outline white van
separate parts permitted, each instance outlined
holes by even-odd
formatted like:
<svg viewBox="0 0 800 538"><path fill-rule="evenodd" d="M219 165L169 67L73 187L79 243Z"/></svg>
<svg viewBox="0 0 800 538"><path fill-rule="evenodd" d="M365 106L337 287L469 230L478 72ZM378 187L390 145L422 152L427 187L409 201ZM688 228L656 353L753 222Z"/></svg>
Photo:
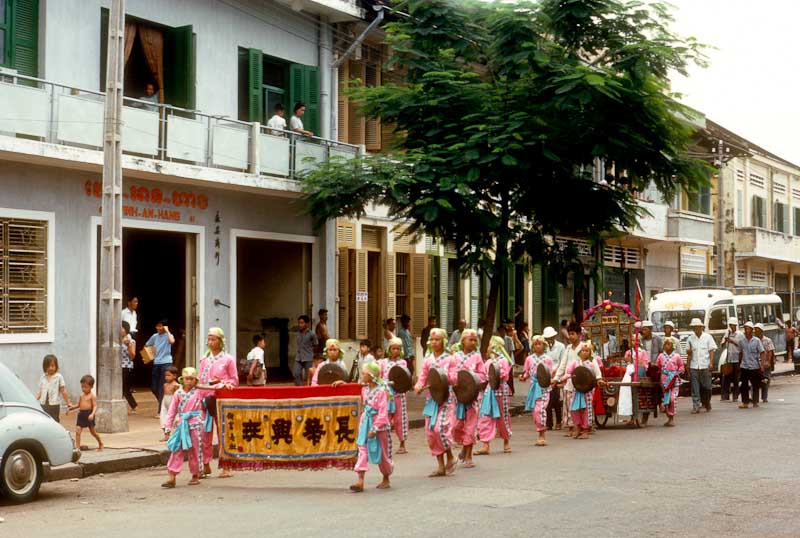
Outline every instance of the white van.
<svg viewBox="0 0 800 538"><path fill-rule="evenodd" d="M649 318L653 324L653 333L662 335L665 321L672 321L675 325L680 342L680 354L686 358L686 340L691 332L690 323L693 318L699 318L704 322L706 329L714 338L718 345L728 328L728 317L738 317L740 331L746 321L764 324L766 336L772 339L776 348L776 357L786 353L785 334L782 323L782 304L780 298L769 289L759 288L736 288L732 290L719 288L692 288L659 293L651 298L648 305ZM719 372L719 366L725 362L727 354L725 349L719 349L714 359L715 371Z"/></svg>

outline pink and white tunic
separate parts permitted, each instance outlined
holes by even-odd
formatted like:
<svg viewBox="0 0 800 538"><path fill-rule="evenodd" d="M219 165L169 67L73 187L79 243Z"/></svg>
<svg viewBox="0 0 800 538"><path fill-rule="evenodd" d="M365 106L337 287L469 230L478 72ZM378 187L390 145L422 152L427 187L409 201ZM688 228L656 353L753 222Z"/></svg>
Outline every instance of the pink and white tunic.
<svg viewBox="0 0 800 538"><path fill-rule="evenodd" d="M500 417L496 418L486 415L479 416L477 429L478 431L478 439L484 443L488 443L498 436L505 440L509 440L511 433L510 398L510 392L508 384L509 379L512 374L512 365L504 358L493 358L486 361L484 365L484 370L488 372L489 363L494 363L498 369L500 374L500 384L497 390L492 391L500 409ZM491 388L487 386L483 394L481 399L488 397Z"/></svg>
<svg viewBox="0 0 800 538"><path fill-rule="evenodd" d="M590 429L593 418L593 399L594 389L584 393L578 393L576 390L571 396L571 400L568 405L573 422L576 427L586 430ZM602 374L598 360L594 357L585 361L581 359L568 366L562 381L570 380L575 369L579 366L584 366L591 369L598 380L602 378ZM576 408L579 402L582 407Z"/></svg>
<svg viewBox="0 0 800 538"><path fill-rule="evenodd" d="M198 384L212 386L216 389L229 385L238 386L239 381L235 357L222 351L215 356L208 354L202 358L199 365ZM220 443L219 426L218 420L214 419L211 431L203 431L203 464L210 464L213 456L213 428L217 429L217 436ZM202 398L213 395L215 391L207 389L197 389ZM210 382L215 379L221 380L214 384Z"/></svg>
<svg viewBox="0 0 800 538"><path fill-rule="evenodd" d="M348 373L345 367L343 362L340 360L332 361L327 359L322 362L315 368L314 373L312 377L311 386L318 386L318 376L321 369L323 365L330 364L335 364L339 366L342 370L346 377Z"/></svg>
<svg viewBox="0 0 800 538"><path fill-rule="evenodd" d="M456 402L451 411L451 415L454 420L453 436L456 442L464 446L474 445L478 423L478 413L479 405L477 401L467 406ZM482 383L487 380L485 365L481 354L478 350L468 353L460 351L455 354L455 367L450 369L449 378L452 387L457 383L458 373L463 370L470 371L476 374Z"/></svg>
<svg viewBox="0 0 800 538"><path fill-rule="evenodd" d="M679 394L679 388L681 384L680 375L684 373L685 369L685 365L679 353L675 352L669 357L663 352L658 355L656 363L661 369L661 382L664 393L664 404L667 416L672 417L675 413L675 402Z"/></svg>
<svg viewBox="0 0 800 538"><path fill-rule="evenodd" d="M552 358L545 354L539 355L532 354L526 358L524 365L524 377L531 380L531 385L526 402L526 411L531 411L537 433L546 431L547 409L550 399L551 387L541 387L538 382L537 377L537 371L539 364L544 364L552 376L555 375L553 362Z"/></svg>
<svg viewBox="0 0 800 538"><path fill-rule="evenodd" d="M394 431L400 441L403 442L408 439L409 426L406 394L394 394L395 406L395 411L390 416ZM399 359L395 361L386 358L378 361L381 371L381 376L384 380L388 381L389 372L396 364L407 368L407 361L404 359Z"/></svg>
<svg viewBox="0 0 800 538"><path fill-rule="evenodd" d="M380 448L380 454L378 463L379 469L384 476L388 476L393 472L391 430L391 424L388 411L389 407L389 391L383 386L377 385L372 388L365 386L362 390L362 399L364 407L359 423L358 454L354 472L367 472L370 463L369 448L370 443L376 443ZM371 431L376 433L374 440L369 439L367 434Z"/></svg>
<svg viewBox="0 0 800 538"><path fill-rule="evenodd" d="M193 476L199 474L203 455L203 407L201 390L193 389L187 393L181 387L174 394L165 418L166 431L176 431L173 435L177 434L177 430L185 419L188 423L189 434L191 441L191 446L188 450L188 462L190 471ZM172 452L167 464L168 471L176 475L181 472L184 460L184 453L183 448Z"/></svg>

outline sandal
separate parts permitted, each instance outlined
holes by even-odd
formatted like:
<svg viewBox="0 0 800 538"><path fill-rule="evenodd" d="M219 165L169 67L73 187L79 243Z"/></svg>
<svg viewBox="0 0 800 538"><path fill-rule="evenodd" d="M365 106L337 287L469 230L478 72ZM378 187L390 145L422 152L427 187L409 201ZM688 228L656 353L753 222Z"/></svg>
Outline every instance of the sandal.
<svg viewBox="0 0 800 538"><path fill-rule="evenodd" d="M503 452L506 453L512 453L512 449L509 447L505 448L504 448Z"/></svg>
<svg viewBox="0 0 800 538"><path fill-rule="evenodd" d="M475 456L490 455L490 451L486 449L481 449L473 452L474 457Z"/></svg>
<svg viewBox="0 0 800 538"><path fill-rule="evenodd" d="M547 444L548 443L544 440L537 440L535 444L535 446L546 446Z"/></svg>
<svg viewBox="0 0 800 538"><path fill-rule="evenodd" d="M406 448L399 448L396 452L396 454L407 454L408 452Z"/></svg>
<svg viewBox="0 0 800 538"><path fill-rule="evenodd" d="M444 472L437 470L435 470L428 475L428 477L441 477L446 476L446 471Z"/></svg>
<svg viewBox="0 0 800 538"><path fill-rule="evenodd" d="M462 467L467 468L475 468L475 463L471 461L467 461L469 462L464 462L462 465Z"/></svg>
<svg viewBox="0 0 800 538"><path fill-rule="evenodd" d="M364 487L360 485L356 484L354 484L349 487L350 491L357 493L360 493L364 491Z"/></svg>
<svg viewBox="0 0 800 538"><path fill-rule="evenodd" d="M161 484L162 489L163 488L169 488L167 489L175 488L176 486L176 482L174 481L168 481Z"/></svg>
<svg viewBox="0 0 800 538"><path fill-rule="evenodd" d="M455 471L456 467L456 463L457 462L453 461L445 467L445 474L448 475L452 475Z"/></svg>

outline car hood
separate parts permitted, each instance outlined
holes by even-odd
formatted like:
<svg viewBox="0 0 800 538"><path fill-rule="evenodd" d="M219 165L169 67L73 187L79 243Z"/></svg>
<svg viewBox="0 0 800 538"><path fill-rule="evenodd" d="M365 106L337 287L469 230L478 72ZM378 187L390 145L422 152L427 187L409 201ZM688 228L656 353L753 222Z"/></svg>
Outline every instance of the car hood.
<svg viewBox="0 0 800 538"><path fill-rule="evenodd" d="M36 408L40 408L39 403L34 396L21 380L4 364L0 361L0 402L15 402Z"/></svg>

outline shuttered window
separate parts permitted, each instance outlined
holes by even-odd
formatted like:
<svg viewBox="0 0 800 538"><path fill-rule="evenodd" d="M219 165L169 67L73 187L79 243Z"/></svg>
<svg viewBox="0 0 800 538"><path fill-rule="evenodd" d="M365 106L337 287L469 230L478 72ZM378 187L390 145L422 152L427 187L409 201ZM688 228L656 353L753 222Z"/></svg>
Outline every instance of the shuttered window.
<svg viewBox="0 0 800 538"><path fill-rule="evenodd" d="M410 255L406 253L395 253L395 317L398 318L403 315L407 315L411 312L410 305Z"/></svg>
<svg viewBox="0 0 800 538"><path fill-rule="evenodd" d="M0 335L11 334L48 333L48 274L49 270L48 247L49 222L43 221L0 217Z"/></svg>
<svg viewBox="0 0 800 538"><path fill-rule="evenodd" d="M365 143L368 150L373 151L377 151L381 149L381 122L376 118L365 119ZM380 71L377 65L365 65L365 86L370 87L375 87L380 85Z"/></svg>
<svg viewBox="0 0 800 538"><path fill-rule="evenodd" d="M351 324L350 320L351 312L350 263L349 265L350 253L349 249L343 248L338 249L338 296L339 318L339 335L343 338L351 338Z"/></svg>
<svg viewBox="0 0 800 538"><path fill-rule="evenodd" d="M411 304L412 330L415 335L419 335L427 323L428 309L428 257L423 254L410 254L411 278Z"/></svg>
<svg viewBox="0 0 800 538"><path fill-rule="evenodd" d="M774 205L773 229L778 232L785 233L789 233L789 212L786 204L777 202Z"/></svg>
<svg viewBox="0 0 800 538"><path fill-rule="evenodd" d="M766 199L758 196L753 196L752 201L751 224L753 227L764 228L767 226L766 203Z"/></svg>
<svg viewBox="0 0 800 538"><path fill-rule="evenodd" d="M305 129L319 135L321 114L320 109L320 93L319 70L316 66L307 66L293 63L290 67L290 101L289 110L293 111L296 104L300 102L304 103L306 107L305 114L302 119Z"/></svg>
<svg viewBox="0 0 800 538"><path fill-rule="evenodd" d="M38 22L39 4L38 0L0 0L0 65L16 69L20 74L34 77L38 76Z"/></svg>
<svg viewBox="0 0 800 538"><path fill-rule="evenodd" d="M794 208L794 235L800 237L800 208Z"/></svg>

